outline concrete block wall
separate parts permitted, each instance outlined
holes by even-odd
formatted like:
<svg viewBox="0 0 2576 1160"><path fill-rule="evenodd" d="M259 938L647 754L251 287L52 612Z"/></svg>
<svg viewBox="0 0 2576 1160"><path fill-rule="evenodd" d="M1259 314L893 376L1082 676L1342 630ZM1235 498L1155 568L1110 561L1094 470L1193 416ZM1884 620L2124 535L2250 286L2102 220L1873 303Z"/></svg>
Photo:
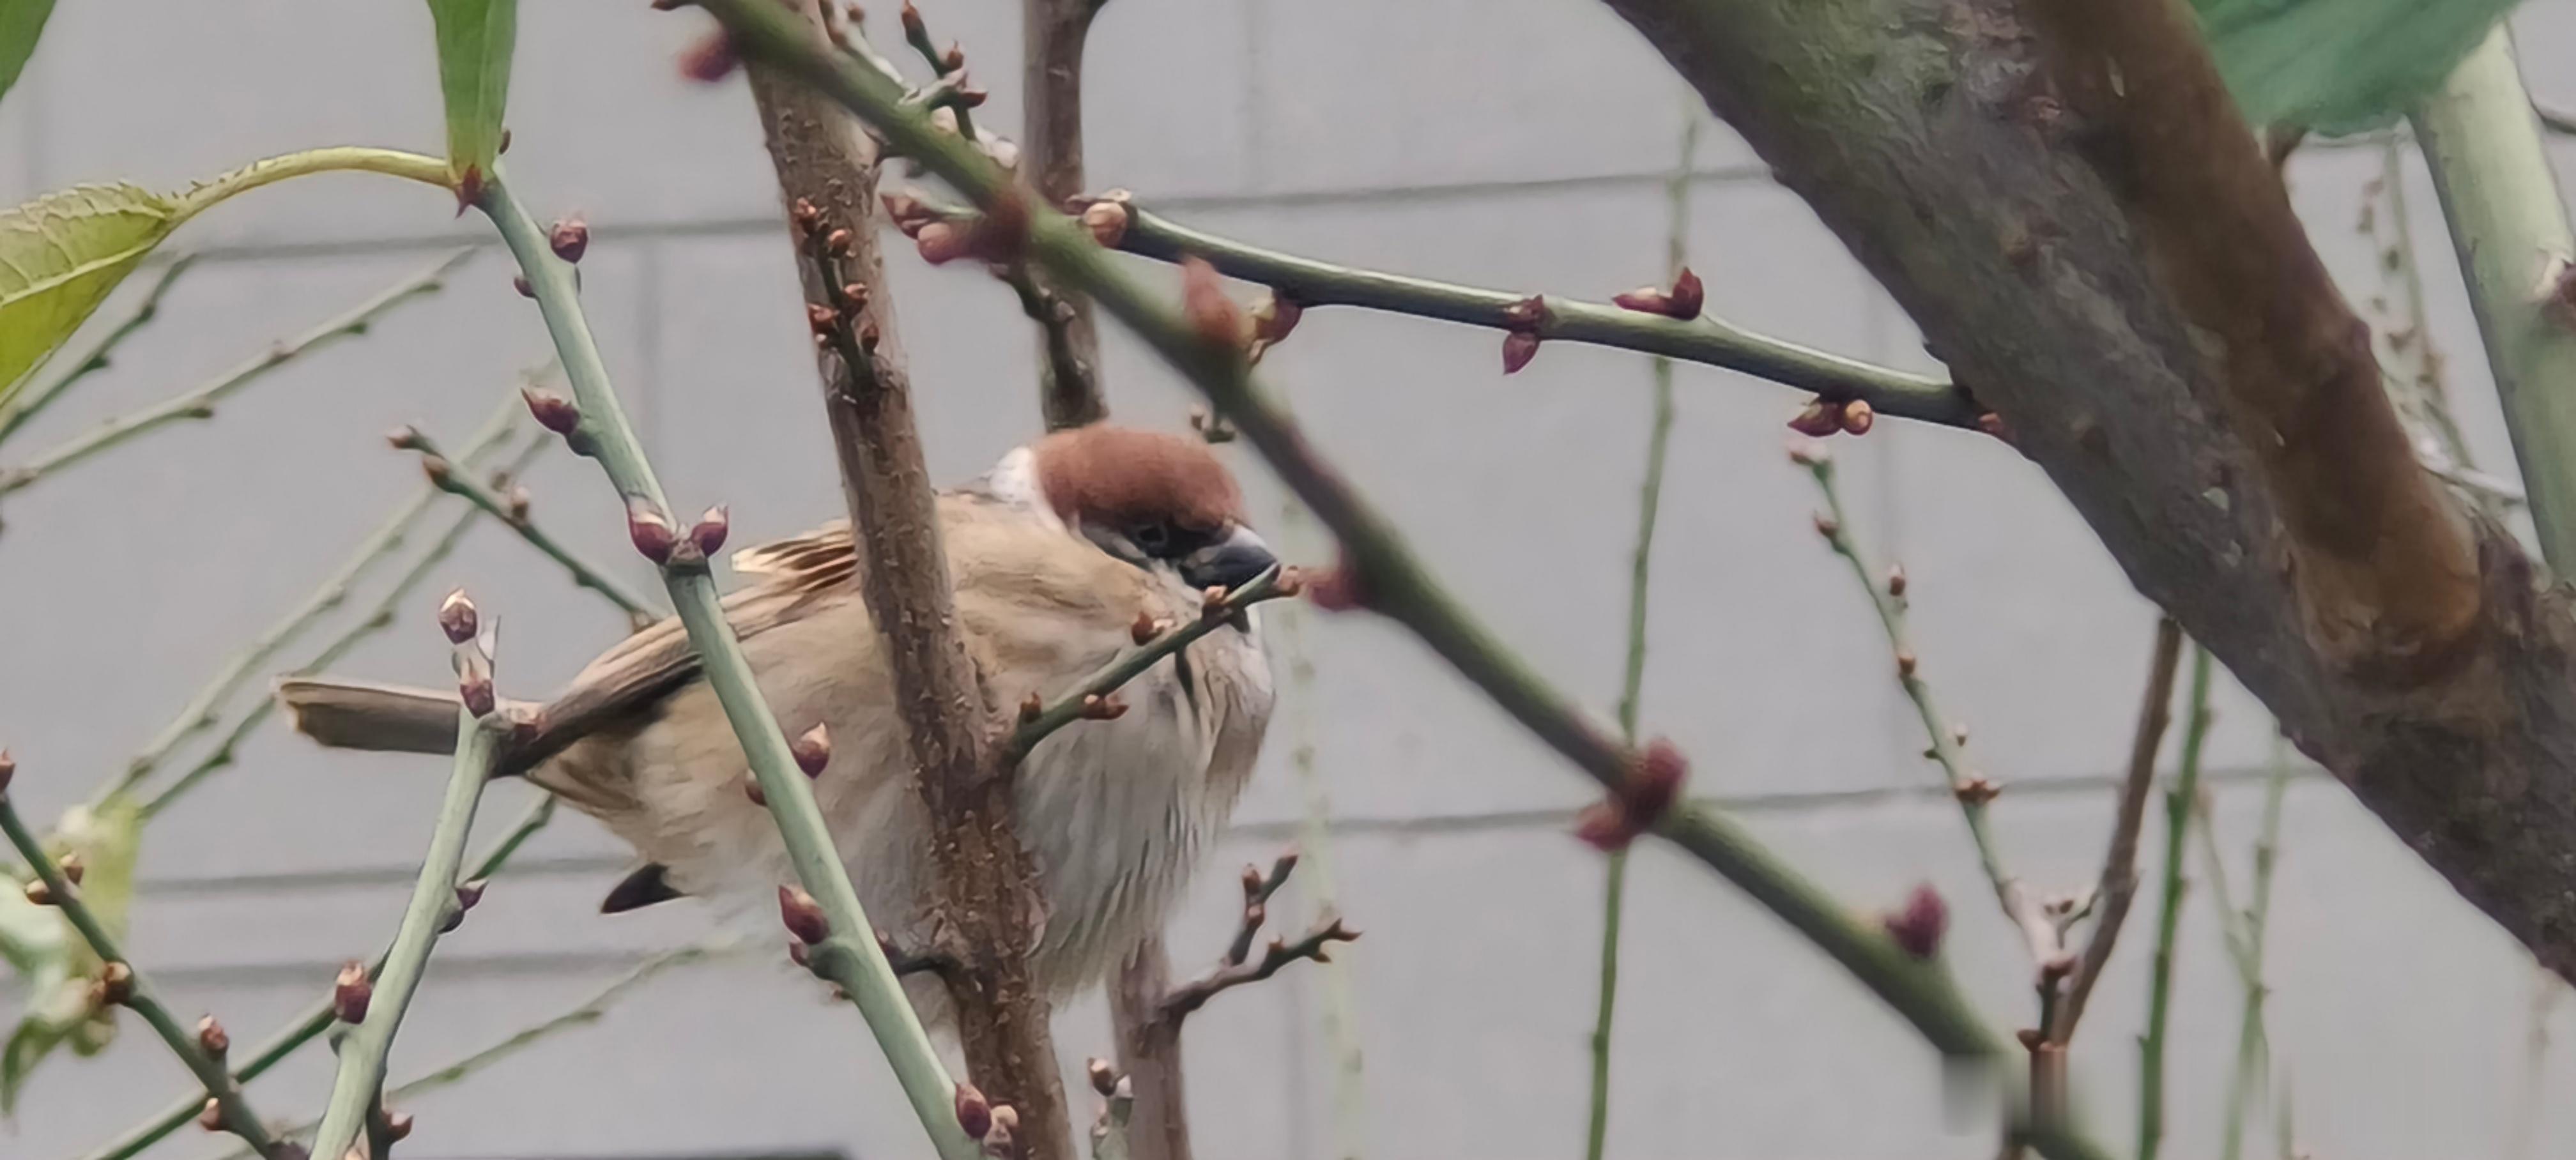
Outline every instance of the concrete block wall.
<svg viewBox="0 0 2576 1160"><path fill-rule="evenodd" d="M1348 1110L1371 1157L1569 1157L1581 1146L1601 863L1564 832L1587 789L1399 631L1349 616L1304 623L1315 679L1291 690L1256 785L1173 936L1187 967L1230 923L1231 868L1293 841L1306 807L1289 751L1310 735L1331 818L1341 908L1369 937L1346 956L1366 1066L1366 1105L1337 1110L1319 974L1300 968L1195 1017L1189 1067L1202 1155L1321 1160ZM1459 281L1599 297L1651 278L1666 232L1662 182L1692 104L1635 33L1584 0L1116 0L1099 23L1091 65L1092 174L1196 225L1299 252ZM0 737L19 754L21 801L46 818L114 771L250 633L284 611L415 483L376 435L403 421L458 439L545 353L543 333L488 246L445 293L290 367L222 411L10 498L0 519ZM1779 454L1791 394L1732 373L1685 366L1656 575L1644 721L1694 754L1697 786L1859 907L1933 881L1954 901L1953 960L1999 1026L2029 1018L2016 946L1991 909L1859 593L1806 527L1813 489ZM540 215L582 211L595 227L586 294L610 364L679 503L732 502L741 543L814 525L840 510L769 177L743 86L683 83L671 58L705 26L697 15L557 0L524 5L511 165ZM1323 447L1381 499L1473 607L1568 687L1606 710L1617 690L1627 558L1648 410L1643 359L1562 345L1506 380L1490 332L1319 309L1268 365ZM1839 446L1858 532L1910 571L1923 664L1987 770L2016 787L1996 808L2001 839L2026 878L2071 886L2096 872L2153 616L2038 472L1990 440L1894 424ZM2274 933L2272 1044L2314 1154L2358 1159L2500 1154L2524 1116L2530 964L2330 781L2306 775L2291 789ZM1947 1120L1933 1056L1831 965L1696 866L1647 850L1633 876L1612 1150L1621 1157L1971 1157L1990 1153L1989 1126ZM435 149L441 139L427 13L417 4L83 2L61 6L28 78L0 104L0 198L115 177L173 186L273 152L346 141ZM764 950L655 977L599 1022L415 1103L422 1156L614 1158L803 1151L904 1158L923 1149L858 1022L778 963ZM435 762L322 753L272 728L150 832L132 947L187 1011L217 1010L245 1042L323 992L337 963L389 934L430 822ZM27 436L31 447L175 391L484 234L435 192L353 175L264 190L191 225L176 244L207 255L117 366ZM591 911L624 862L611 839L567 816L441 951L393 1063L409 1076L578 1003L642 959L727 921L692 905L606 920ZM1918 369L1931 366L1904 316L1724 126L1706 122L1690 191L1692 255L1719 315L1786 338ZM966 477L1036 430L1033 352L1005 287L899 256L893 275L937 475ZM617 635L619 619L505 536L479 529L423 591L466 582L508 623L505 685L551 687ZM0 1139L6 1157L71 1155L169 1101L185 1075L137 1025L100 1059L49 1061ZM2169 1155L2212 1154L2238 1000L2204 895L2182 935ZM2102 987L2075 1074L2106 1138L2127 1137L2145 982L2143 916ZM2512 464L2428 184L2408 170L2436 326L2478 455L2499 473ZM2349 227L2375 152L2321 148L2293 165L2294 190L2337 274L2366 295L2374 256ZM2242 882L2270 745L2262 711L2230 686L2212 751L2218 822ZM541 519L641 583L593 469L556 455L529 478ZM1016 3L940 0L927 13L982 61L990 125L1016 129ZM1131 340L1108 336L1112 404L1129 420L1178 425L1192 396ZM2535 85L2575 97L2576 4L2536 0L2519 19ZM444 662L415 616L343 666L374 678L434 680ZM308 1114L328 1083L315 1052L253 1086L271 1115ZM1058 1041L1075 1064L1109 1042L1097 1000L1067 1011ZM2576 1117L2542 1102L2532 1156L2576 1152ZM2545 1091L2576 1073L2563 1011L2546 1021ZM1258 512L1285 513L1282 489L1238 451ZM212 1156L222 1145L189 1129L155 1155ZM1320 559L1311 524L1284 536Z"/></svg>

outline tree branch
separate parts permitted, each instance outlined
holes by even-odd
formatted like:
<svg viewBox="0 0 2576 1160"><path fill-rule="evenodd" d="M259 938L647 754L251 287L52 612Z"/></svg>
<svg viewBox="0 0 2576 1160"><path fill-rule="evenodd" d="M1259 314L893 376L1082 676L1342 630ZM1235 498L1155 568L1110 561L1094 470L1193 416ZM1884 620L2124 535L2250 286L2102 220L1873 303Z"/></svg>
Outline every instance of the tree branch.
<svg viewBox="0 0 2576 1160"><path fill-rule="evenodd" d="M971 1076L993 1100L1016 1108L1025 1153L1047 1160L1071 1160L1073 1143L1049 1026L1052 1005L1028 974L1034 931L1025 916L1044 912L1032 857L1017 836L1014 782L1008 762L986 749L985 697L957 627L949 570L895 329L874 223L877 157L843 112L807 87L755 60L749 66L766 142L799 246L799 270L818 344L824 400L854 535L863 599L887 646L899 718L941 841L933 843L938 894L934 927L952 940L926 949L962 965L946 976ZM825 42L818 12L804 0L802 38L819 52ZM907 34L936 61L917 14L907 6Z"/></svg>
<svg viewBox="0 0 2576 1160"><path fill-rule="evenodd" d="M2047 1031L2048 1040L2061 1046L2069 1043L2091 993L2110 958L2137 889L2136 852L2161 741L2168 727L2182 641L2179 627L2170 617L2160 617L2131 754L2100 879L2095 889L2093 928Z"/></svg>
<svg viewBox="0 0 2576 1160"><path fill-rule="evenodd" d="M2212 669L2210 654L2203 648L2193 648L2190 701L2177 776L2166 795L2165 856L2157 937L2151 967L2147 1022L2140 1039L2139 1128L2138 1160L2154 1160L2163 1136L2165 1048L2173 970L2185 884L2182 865L2193 805L2197 799L2203 749L2210 723L2209 694Z"/></svg>
<svg viewBox="0 0 2576 1160"><path fill-rule="evenodd" d="M1022 0L1024 149L1020 171L1043 205L1061 210L1083 191L1086 181L1082 109L1083 61L1090 27L1105 0ZM1050 281L1025 270L1012 285L1021 292L1024 308L1042 326L1045 357L1041 388L1042 409L1049 430L1083 425L1106 417L1108 411L1099 378L1099 344L1090 301L1080 296L1059 293ZM1140 1150L1139 1160L1187 1160L1187 1154L1161 1158L1150 1150Z"/></svg>
<svg viewBox="0 0 2576 1160"><path fill-rule="evenodd" d="M0 496L21 490L52 474L124 442L171 423L212 418L216 405L280 366L313 349L339 339L363 336L377 319L406 302L442 289L445 277L474 254L467 247L450 254L426 270L403 280L353 309L293 339L276 344L198 388L132 414L115 417L91 431L41 453L24 465L0 470Z"/></svg>
<svg viewBox="0 0 2576 1160"><path fill-rule="evenodd" d="M2167 611L2272 710L2301 749L2333 772L2458 890L2562 974L2576 974L2576 902L2559 889L2576 822L2576 628L2568 592L2548 586L2506 529L2465 515L2416 473L2354 326L2332 297L2257 147L2216 90L2196 34L2173 12L2116 41L2129 101L2096 127L2086 101L2052 92L2017 0L1960 0L1934 21L1906 0L1848 0L1827 13L1790 0L1611 0L1894 294L1954 376L2003 417L2015 447L2046 471L2144 596ZM2105 80L2092 31L2056 52L2090 64L2078 87ZM2084 9L2121 28L2139 17ZM2199 317L2243 307L2239 322ZM2100 165L2077 152L2098 140Z"/></svg>
<svg viewBox="0 0 2576 1160"><path fill-rule="evenodd" d="M0 751L0 832L19 853L43 887L44 901L57 908L103 963L98 993L102 1001L123 1006L138 1013L203 1086L203 1097L192 1098L190 1112L211 1103L213 1110L209 1127L220 1126L272 1160L291 1160L266 1130L239 1086L195 1036L187 1032L160 1002L156 990L125 955L103 921L87 907L75 883L46 851L16 812L7 790L16 767L5 751Z"/></svg>
<svg viewBox="0 0 2576 1160"><path fill-rule="evenodd" d="M395 434L394 445L399 449L420 452L423 471L433 488L460 497L493 518L566 571L577 586L592 591L625 613L632 628L639 630L651 626L665 616L653 603L610 575L582 559L532 520L524 491L506 497L473 476L470 470L459 471L428 436L408 426Z"/></svg>
<svg viewBox="0 0 2576 1160"><path fill-rule="evenodd" d="M354 1025L338 1044L339 1066L313 1145L314 1156L345 1157L363 1129L369 1133L371 1158L386 1160L379 1124L387 1056L438 938L463 915L467 902L459 875L472 822L508 724L498 715L493 687L493 645L497 624L481 617L460 588L439 609L439 622L451 641L462 699L452 772L415 887L381 971L371 983L360 966L354 984L346 971L337 995L339 1019Z"/></svg>
<svg viewBox="0 0 2576 1160"><path fill-rule="evenodd" d="M1053 704L1041 705L1033 701L1021 707L1020 722L1003 745L1004 760L1015 763L1050 734L1083 717L1114 717L1125 711L1113 698L1115 691L1156 664L1235 619L1252 605L1297 594L1296 582L1276 567L1226 593L1212 592L1200 617L1180 626L1139 623L1138 633L1152 632L1136 651L1120 656L1073 687Z"/></svg>
<svg viewBox="0 0 2576 1160"><path fill-rule="evenodd" d="M581 307L570 264L551 252L547 235L530 219L498 173L488 178L478 205L493 221L518 262L542 313L577 402L556 417L571 420L566 441L595 458L629 505L630 534L640 547L658 546L664 584L760 787L798 877L816 896L830 927L812 955L814 968L840 983L864 1016L941 1160L977 1160L981 1149L957 1125L954 1087L880 948L790 745L763 698L727 619L706 563L707 540L721 546L722 529L703 522L682 538L669 519L669 504L614 393Z"/></svg>

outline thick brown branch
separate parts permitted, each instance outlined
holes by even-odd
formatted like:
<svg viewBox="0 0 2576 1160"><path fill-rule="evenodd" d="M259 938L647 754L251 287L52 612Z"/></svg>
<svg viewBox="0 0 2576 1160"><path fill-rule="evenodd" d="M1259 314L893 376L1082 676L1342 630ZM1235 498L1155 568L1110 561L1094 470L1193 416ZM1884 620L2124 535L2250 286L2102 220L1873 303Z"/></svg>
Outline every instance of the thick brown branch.
<svg viewBox="0 0 2576 1160"><path fill-rule="evenodd" d="M1043 913L1030 856L1017 840L1011 779L983 744L990 713L956 628L949 574L886 289L873 219L877 156L841 110L781 73L755 62L749 70L766 140L797 237L800 273L823 351L819 359L829 420L855 534L866 606L887 640L900 717L926 800L943 838L933 844L938 875L937 928L953 934L953 944L932 949L964 964L950 985L970 1072L978 1085L1018 1111L1025 1154L1047 1160L1071 1160L1073 1144L1049 1029L1050 1003L1031 983L1027 962L1036 915ZM824 35L813 0L801 0L813 36Z"/></svg>
<svg viewBox="0 0 2576 1160"><path fill-rule="evenodd" d="M1024 78L1024 131L1022 173L1043 204L1062 209L1085 185L1082 110L1083 59L1089 30L1103 0L1023 0ZM1077 295L1065 295L1031 272L1025 292L1031 315L1043 327L1046 358L1042 382L1042 407L1049 429L1077 426L1105 418L1108 412L1097 376L1099 345L1090 303ZM1139 1103L1151 1103L1140 1090Z"/></svg>
<svg viewBox="0 0 2576 1160"><path fill-rule="evenodd" d="M2123 89L2137 109L2094 110L2107 76L2093 30L2055 37L2060 55L2094 70L2076 99L2104 136L2088 158L2085 122L2044 82L2039 51L2018 0L1958 0L1930 8L1912 0L1611 0L1895 296L1954 375L2008 422L2015 447L2045 470L2132 580L2271 709L2303 751L2331 770L2460 891L2562 974L2576 977L2576 899L2563 888L2576 825L2576 617L2504 528L2471 524L2472 555L2446 512L2404 477L2384 397L2350 382L2361 339L2342 322L2291 223L2251 136L2210 92L2199 46L2174 30L2181 14L2076 16L2115 23ZM2254 323L2207 316L2214 302L2250 310Z"/></svg>

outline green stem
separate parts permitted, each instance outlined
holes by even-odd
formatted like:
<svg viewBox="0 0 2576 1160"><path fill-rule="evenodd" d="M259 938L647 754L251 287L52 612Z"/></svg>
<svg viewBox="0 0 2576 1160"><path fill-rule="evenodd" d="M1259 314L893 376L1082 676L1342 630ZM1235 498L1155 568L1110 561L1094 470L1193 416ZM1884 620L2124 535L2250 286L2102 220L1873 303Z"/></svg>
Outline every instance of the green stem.
<svg viewBox="0 0 2576 1160"><path fill-rule="evenodd" d="M1645 470L1639 493L1638 521L1632 558L1626 622L1627 637L1618 717L1624 744L1636 746L1647 648L1648 605L1653 541L1675 412L1672 360L1659 354L1650 362L1653 396ZM1591 1042L1592 1064L1586 1151L1587 1160L1603 1160L1609 1123L1610 1077L1628 853L1623 849L1609 854L1605 884L1597 1002ZM1694 100L1685 91L1679 159L1667 183L1668 228L1665 266L1676 275L1686 262L1689 178L1696 148L1699 123Z"/></svg>
<svg viewBox="0 0 2576 1160"><path fill-rule="evenodd" d="M128 315L65 372L41 386L23 392L0 407L0 444L4 442L82 379L107 368L117 347L156 318L160 303L174 283L194 265L198 257L191 253L168 264Z"/></svg>
<svg viewBox="0 0 2576 1160"><path fill-rule="evenodd" d="M368 536L339 568L323 579L301 604L265 630L209 680L168 725L131 760L123 773L93 798L93 804L130 791L159 767L182 742L216 725L221 708L250 678L262 672L277 654L323 617L346 602L352 588L377 566L391 559L439 497L436 488L423 487ZM518 401L507 398L466 446L464 464L476 463L509 435L518 412Z"/></svg>
<svg viewBox="0 0 2576 1160"><path fill-rule="evenodd" d="M241 1088L199 1044L195 1035L181 1026L162 1003L141 970L128 960L102 921L86 905L76 888L20 818L5 791L0 789L0 831L51 893L55 905L105 965L123 965L130 973L130 992L122 1004L139 1014L203 1086L203 1095L194 1098L191 1111L201 1108L208 1096L216 1103L223 1126L264 1155L275 1156L276 1144L247 1100Z"/></svg>
<svg viewBox="0 0 2576 1160"><path fill-rule="evenodd" d="M393 621L392 608L426 581L482 515L471 508L460 513L364 615L357 618L305 664L291 671L298 676L325 670ZM251 704L220 741L182 775L142 801L139 807L141 818L147 822L214 773L232 764L242 743L278 708L274 698L263 698ZM510 463L508 470L516 474L550 445L541 432Z"/></svg>
<svg viewBox="0 0 2576 1160"><path fill-rule="evenodd" d="M2213 661L2207 650L2196 643L2192 647L2190 702L2176 780L2166 795L2166 844L2159 919L2152 961L2147 1022L2141 1041L2138 1160L2154 1160L2164 1134L2164 1064L2173 968L2185 882L2183 873L2184 845L2199 787L2203 750L2211 719L2209 700Z"/></svg>
<svg viewBox="0 0 2576 1160"><path fill-rule="evenodd" d="M588 563L468 471L451 468L431 473L433 488L461 497L499 522L566 571L577 586L592 591L625 612L632 627L640 630L660 620L663 615L653 603L604 571ZM427 436L417 436L409 440L415 450L444 462L445 457Z"/></svg>
<svg viewBox="0 0 2576 1160"><path fill-rule="evenodd" d="M445 160L397 150L356 146L341 146L307 150L260 160L195 186L180 195L174 225L238 194L291 178L326 172L373 172L452 190Z"/></svg>
<svg viewBox="0 0 2576 1160"><path fill-rule="evenodd" d="M2445 213L2505 414L2542 553L2557 568L2576 562L2576 329L2560 302L2576 255L2576 241L2514 58L2510 30L2501 22L2411 118Z"/></svg>
<svg viewBox="0 0 2576 1160"><path fill-rule="evenodd" d="M1189 622L1164 631L1134 651L1117 658L1082 681L1061 698L1018 725L1006 744L1004 763L1017 762L1046 737L1081 717L1088 697L1104 697L1163 660L1228 622L1234 614L1258 603L1281 597L1282 570L1275 566L1227 594L1217 609Z"/></svg>
<svg viewBox="0 0 2576 1160"><path fill-rule="evenodd" d="M255 1049L231 1075L238 1084L248 1084L321 1035L335 1023L334 1004L329 997L317 1002ZM86 1155L82 1160L128 1160L189 1123L202 1109L203 1095L194 1093L178 1100L160 1114ZM498 874L523 844L550 823L556 808L556 798L544 794L525 812L509 833L476 861L475 868L461 880L471 882ZM386 958L380 954L368 970L371 980L381 974Z"/></svg>
<svg viewBox="0 0 2576 1160"><path fill-rule="evenodd" d="M1841 400L1866 400L1879 413L1974 430L1980 411L1973 401L1945 380L1905 373L1767 337L1710 317L1687 321L1550 295L1536 333L1543 339L1625 349L1738 371ZM1338 265L1263 249L1184 226L1129 203L1128 224L1116 246L1122 251L1171 263L1196 255L1227 276L1267 285L1303 306L1347 305L1502 330L1527 327L1512 318L1513 309L1532 295L1458 285Z"/></svg>
<svg viewBox="0 0 2576 1160"><path fill-rule="evenodd" d="M2245 1122L2253 1091L2268 1070L2265 1006L2269 991L2264 979L2266 936L2280 837L2283 806L2291 768L2277 736L2272 774L2267 781L2264 811L2253 855L2254 867L2251 904L2244 916L2245 952L2240 963L2243 1000L2234 1070L2226 1099L2222 1145L2222 1160L2236 1160L2240 1156Z"/></svg>
<svg viewBox="0 0 2576 1160"><path fill-rule="evenodd" d="M843 986L864 1017L942 1160L977 1160L982 1148L956 1124L953 1084L877 941L814 799L812 785L795 764L787 739L761 695L722 608L714 580L701 562L663 567L665 586L767 802L799 880L823 907L833 932L810 956L816 972ZM518 261L535 297L582 415L579 429L620 495L646 502L662 514L671 510L614 392L580 304L571 265L552 254L546 235L527 214L497 171L487 182L480 204Z"/></svg>
<svg viewBox="0 0 2576 1160"><path fill-rule="evenodd" d="M506 726L496 715L478 719L472 711L460 708L457 746L452 772L415 888L376 982L364 1018L338 1045L340 1065L311 1152L318 1157L342 1157L348 1152L381 1100L387 1056L443 927L462 910L457 890L468 833ZM481 647L468 642L460 650Z"/></svg>
<svg viewBox="0 0 2576 1160"><path fill-rule="evenodd" d="M442 289L446 275L473 254L470 248L449 255L431 268L406 279L355 308L294 339L271 347L196 389L131 414L113 418L93 430L42 453L24 466L0 471L0 496L18 491L51 474L160 427L183 421L213 418L216 405L303 353L336 340L364 335L372 323L405 302Z"/></svg>

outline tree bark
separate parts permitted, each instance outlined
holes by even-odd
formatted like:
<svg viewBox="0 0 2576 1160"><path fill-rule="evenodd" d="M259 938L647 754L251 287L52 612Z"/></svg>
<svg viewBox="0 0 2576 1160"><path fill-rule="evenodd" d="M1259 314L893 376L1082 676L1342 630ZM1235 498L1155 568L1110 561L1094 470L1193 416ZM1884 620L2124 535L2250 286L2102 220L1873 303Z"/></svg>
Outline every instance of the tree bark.
<svg viewBox="0 0 2576 1160"><path fill-rule="evenodd" d="M933 924L944 936L935 949L963 965L950 979L959 1033L973 1080L993 1102L1016 1108L1022 1155L1058 1160L1075 1157L1049 1021L1052 1004L1031 982L1027 961L1044 908L1030 854L1017 839L1012 781L984 737L994 716L955 626L951 584L883 271L874 218L877 160L873 146L839 107L787 75L753 62L749 75L784 202L807 202L821 212L821 233L847 230L846 252L826 267L804 232L792 226L806 301L836 314L839 333L818 355L826 408L859 553L865 603L888 644L899 715L940 838L933 843L939 890ZM864 308L853 309L840 287L853 280L867 288ZM823 29L813 0L799 5L818 39Z"/></svg>
<svg viewBox="0 0 2576 1160"><path fill-rule="evenodd" d="M2171 0L2038 4L2039 28L2013 0L1611 0L1898 298L1959 382L2002 416L2016 446L2050 475L2142 593L2168 610L2271 708L2303 751L2332 771L2435 869L2564 977L2576 968L2576 629L2565 590L2551 586L2511 537L2435 489L2404 450L2359 327L2323 275L2256 143L2228 104L2184 10Z"/></svg>
<svg viewBox="0 0 2576 1160"><path fill-rule="evenodd" d="M1083 56L1090 26L1104 0L1023 0L1025 138L1022 169L1042 202L1062 212L1069 200L1085 191L1082 113ZM1051 358L1042 360L1042 408L1049 430L1078 426L1104 419L1108 411L1098 381L1099 347L1092 309L1088 299L1058 291L1061 339L1086 375L1065 375ZM1053 287L1033 271L1041 286Z"/></svg>

